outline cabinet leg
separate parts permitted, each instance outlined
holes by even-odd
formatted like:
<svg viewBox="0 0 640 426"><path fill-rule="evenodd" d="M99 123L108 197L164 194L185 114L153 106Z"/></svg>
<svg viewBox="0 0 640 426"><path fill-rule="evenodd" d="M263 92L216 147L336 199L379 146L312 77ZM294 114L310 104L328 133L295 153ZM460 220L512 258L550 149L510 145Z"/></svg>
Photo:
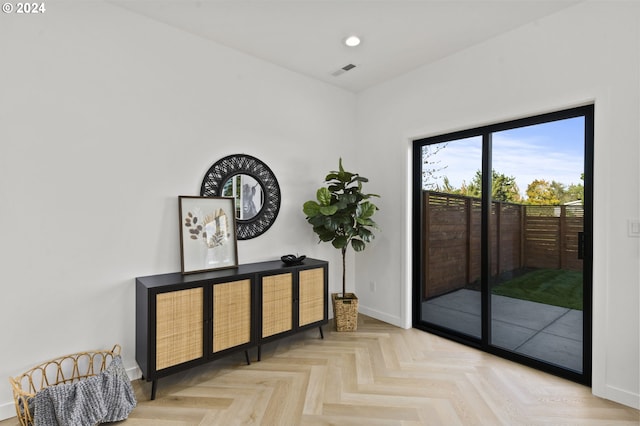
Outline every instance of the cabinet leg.
<svg viewBox="0 0 640 426"><path fill-rule="evenodd" d="M151 400L155 400L156 396L157 384L157 379L154 379L152 382L151 399Z"/></svg>
<svg viewBox="0 0 640 426"><path fill-rule="evenodd" d="M245 356L247 365L250 365L251 364L249 356L248 350L245 350Z"/></svg>
<svg viewBox="0 0 640 426"><path fill-rule="evenodd" d="M258 345L258 350L257 361L261 361L261 347L262 346Z"/></svg>
<svg viewBox="0 0 640 426"><path fill-rule="evenodd" d="M324 339L323 330L322 331L322 326L319 326L320 335L321 339Z"/></svg>

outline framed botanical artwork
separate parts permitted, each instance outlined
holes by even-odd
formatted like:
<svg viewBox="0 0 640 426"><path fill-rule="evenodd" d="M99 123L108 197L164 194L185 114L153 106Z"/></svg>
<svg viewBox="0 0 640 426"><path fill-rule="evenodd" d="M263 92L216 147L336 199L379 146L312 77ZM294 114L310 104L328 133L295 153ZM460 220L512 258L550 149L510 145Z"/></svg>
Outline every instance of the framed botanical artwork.
<svg viewBox="0 0 640 426"><path fill-rule="evenodd" d="M225 197L179 196L180 241L181 245L181 266L183 274L207 271L211 270L238 267L235 209L234 198Z"/></svg>

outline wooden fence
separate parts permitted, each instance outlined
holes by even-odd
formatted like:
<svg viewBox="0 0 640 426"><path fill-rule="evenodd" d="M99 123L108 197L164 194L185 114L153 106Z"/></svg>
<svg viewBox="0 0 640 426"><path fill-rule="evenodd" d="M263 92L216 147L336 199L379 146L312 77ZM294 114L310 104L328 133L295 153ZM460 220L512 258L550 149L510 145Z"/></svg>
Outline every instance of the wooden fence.
<svg viewBox="0 0 640 426"><path fill-rule="evenodd" d="M582 260L578 259L578 233L583 230L583 206L539 206L492 202L490 228L491 250L491 276L495 278L509 275L526 268L550 268L574 270L582 270ZM424 190L422 209L423 215L424 291L422 296L426 299L480 282L481 270L481 199Z"/></svg>

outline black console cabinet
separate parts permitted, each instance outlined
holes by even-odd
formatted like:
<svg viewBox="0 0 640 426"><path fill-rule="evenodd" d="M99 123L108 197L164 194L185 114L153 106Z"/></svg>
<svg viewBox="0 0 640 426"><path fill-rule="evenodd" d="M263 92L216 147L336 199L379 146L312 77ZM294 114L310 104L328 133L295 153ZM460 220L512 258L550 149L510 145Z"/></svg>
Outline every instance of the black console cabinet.
<svg viewBox="0 0 640 426"><path fill-rule="evenodd" d="M145 379L152 382L151 399L155 399L157 379L215 359L231 352L244 351L249 364L248 348L258 347L258 361L261 356L261 345L275 339L303 330L318 327L322 338L322 326L328 321L328 262L314 259L305 259L300 265L287 266L280 261L263 262L241 265L236 268L193 274L170 273L136 278L136 359Z"/></svg>

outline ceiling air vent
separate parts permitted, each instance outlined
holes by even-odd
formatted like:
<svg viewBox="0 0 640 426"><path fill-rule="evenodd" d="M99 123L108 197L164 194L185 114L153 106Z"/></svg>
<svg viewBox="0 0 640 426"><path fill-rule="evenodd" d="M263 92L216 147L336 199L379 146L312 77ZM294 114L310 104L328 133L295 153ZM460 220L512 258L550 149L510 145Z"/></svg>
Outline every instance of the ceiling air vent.
<svg viewBox="0 0 640 426"><path fill-rule="evenodd" d="M356 65L352 64L348 64L333 72L332 75L336 77L356 67Z"/></svg>

